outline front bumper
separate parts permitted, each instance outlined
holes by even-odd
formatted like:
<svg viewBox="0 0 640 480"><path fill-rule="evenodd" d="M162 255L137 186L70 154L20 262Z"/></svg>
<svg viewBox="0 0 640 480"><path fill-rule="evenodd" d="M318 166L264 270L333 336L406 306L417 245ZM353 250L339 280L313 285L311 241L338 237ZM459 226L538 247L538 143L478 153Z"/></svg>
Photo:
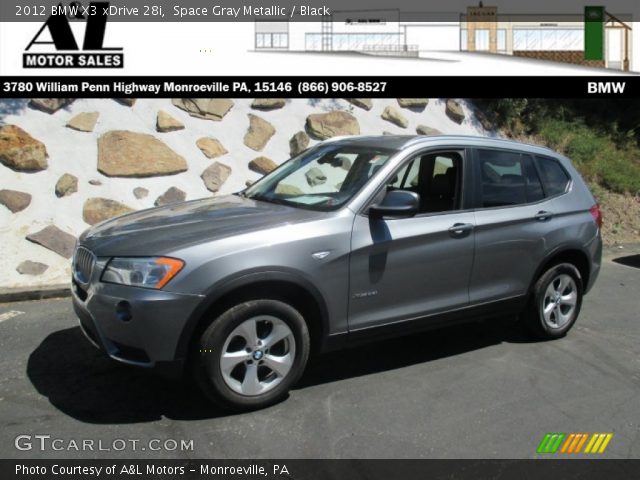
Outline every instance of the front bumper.
<svg viewBox="0 0 640 480"><path fill-rule="evenodd" d="M198 295L180 294L158 290L103 283L94 278L89 284L83 285L72 279L72 294L73 306L83 331L92 344L106 352L111 358L124 363L145 367L153 367L170 373L180 371L185 359L176 357L178 341L189 318L203 297Z"/></svg>

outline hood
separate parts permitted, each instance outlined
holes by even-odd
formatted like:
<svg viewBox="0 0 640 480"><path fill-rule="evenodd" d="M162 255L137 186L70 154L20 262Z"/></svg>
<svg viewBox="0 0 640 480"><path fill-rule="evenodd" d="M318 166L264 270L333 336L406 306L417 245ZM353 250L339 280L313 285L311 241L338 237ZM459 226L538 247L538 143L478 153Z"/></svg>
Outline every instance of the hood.
<svg viewBox="0 0 640 480"><path fill-rule="evenodd" d="M98 224L84 232L80 238L80 243L90 249L98 256L134 256L165 255L173 251L193 245L244 233L295 223L316 217L323 213L248 199L233 195L191 201L130 213Z"/></svg>

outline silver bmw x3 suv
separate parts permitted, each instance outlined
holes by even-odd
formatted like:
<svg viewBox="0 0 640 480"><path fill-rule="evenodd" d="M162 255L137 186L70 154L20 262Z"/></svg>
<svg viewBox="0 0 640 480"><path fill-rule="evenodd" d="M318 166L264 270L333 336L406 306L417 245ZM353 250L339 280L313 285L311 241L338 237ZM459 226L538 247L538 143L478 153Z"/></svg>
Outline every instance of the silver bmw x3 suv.
<svg viewBox="0 0 640 480"><path fill-rule="evenodd" d="M497 139L457 136L360 136L327 140L291 159L242 192L135 212L95 225L80 236L73 263L73 304L87 338L114 359L130 364L161 369L174 374L191 371L207 396L230 409L257 409L283 399L302 374L311 352L322 352L365 340L405 334L452 323L509 315L522 320L538 337L552 339L564 336L577 320L583 297L595 283L601 263L601 215L596 201L568 159L546 148Z"/></svg>

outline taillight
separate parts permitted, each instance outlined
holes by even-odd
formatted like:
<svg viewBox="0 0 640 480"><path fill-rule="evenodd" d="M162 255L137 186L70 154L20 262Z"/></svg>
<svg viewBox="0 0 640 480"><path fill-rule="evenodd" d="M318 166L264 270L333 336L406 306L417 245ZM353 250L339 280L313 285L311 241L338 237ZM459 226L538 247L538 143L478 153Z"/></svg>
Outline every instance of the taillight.
<svg viewBox="0 0 640 480"><path fill-rule="evenodd" d="M594 219L599 229L600 228L602 227L602 214L598 204L596 204L590 208L590 212Z"/></svg>

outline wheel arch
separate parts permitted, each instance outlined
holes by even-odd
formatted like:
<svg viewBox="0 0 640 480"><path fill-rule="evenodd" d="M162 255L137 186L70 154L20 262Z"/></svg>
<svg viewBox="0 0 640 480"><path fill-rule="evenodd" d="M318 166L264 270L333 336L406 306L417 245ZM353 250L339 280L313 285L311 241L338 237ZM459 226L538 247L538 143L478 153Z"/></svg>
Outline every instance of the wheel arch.
<svg viewBox="0 0 640 480"><path fill-rule="evenodd" d="M211 287L200 304L192 314L183 329L176 348L175 358L188 359L190 348L193 342L211 321L229 308L240 302L252 299L263 298L277 299L285 301L300 311L308 326L311 342L312 353L323 349L324 341L329 331L329 322L327 305L321 293L310 281L295 273L282 271L261 271L242 275L230 281L226 281Z"/></svg>
<svg viewBox="0 0 640 480"><path fill-rule="evenodd" d="M562 263L569 263L575 266L578 270L580 274L582 283L583 293L589 283L591 270L588 253L581 247L573 245L567 245L556 249L549 254L540 264L533 277L529 285L528 294L530 295L537 280L550 268L555 265Z"/></svg>

